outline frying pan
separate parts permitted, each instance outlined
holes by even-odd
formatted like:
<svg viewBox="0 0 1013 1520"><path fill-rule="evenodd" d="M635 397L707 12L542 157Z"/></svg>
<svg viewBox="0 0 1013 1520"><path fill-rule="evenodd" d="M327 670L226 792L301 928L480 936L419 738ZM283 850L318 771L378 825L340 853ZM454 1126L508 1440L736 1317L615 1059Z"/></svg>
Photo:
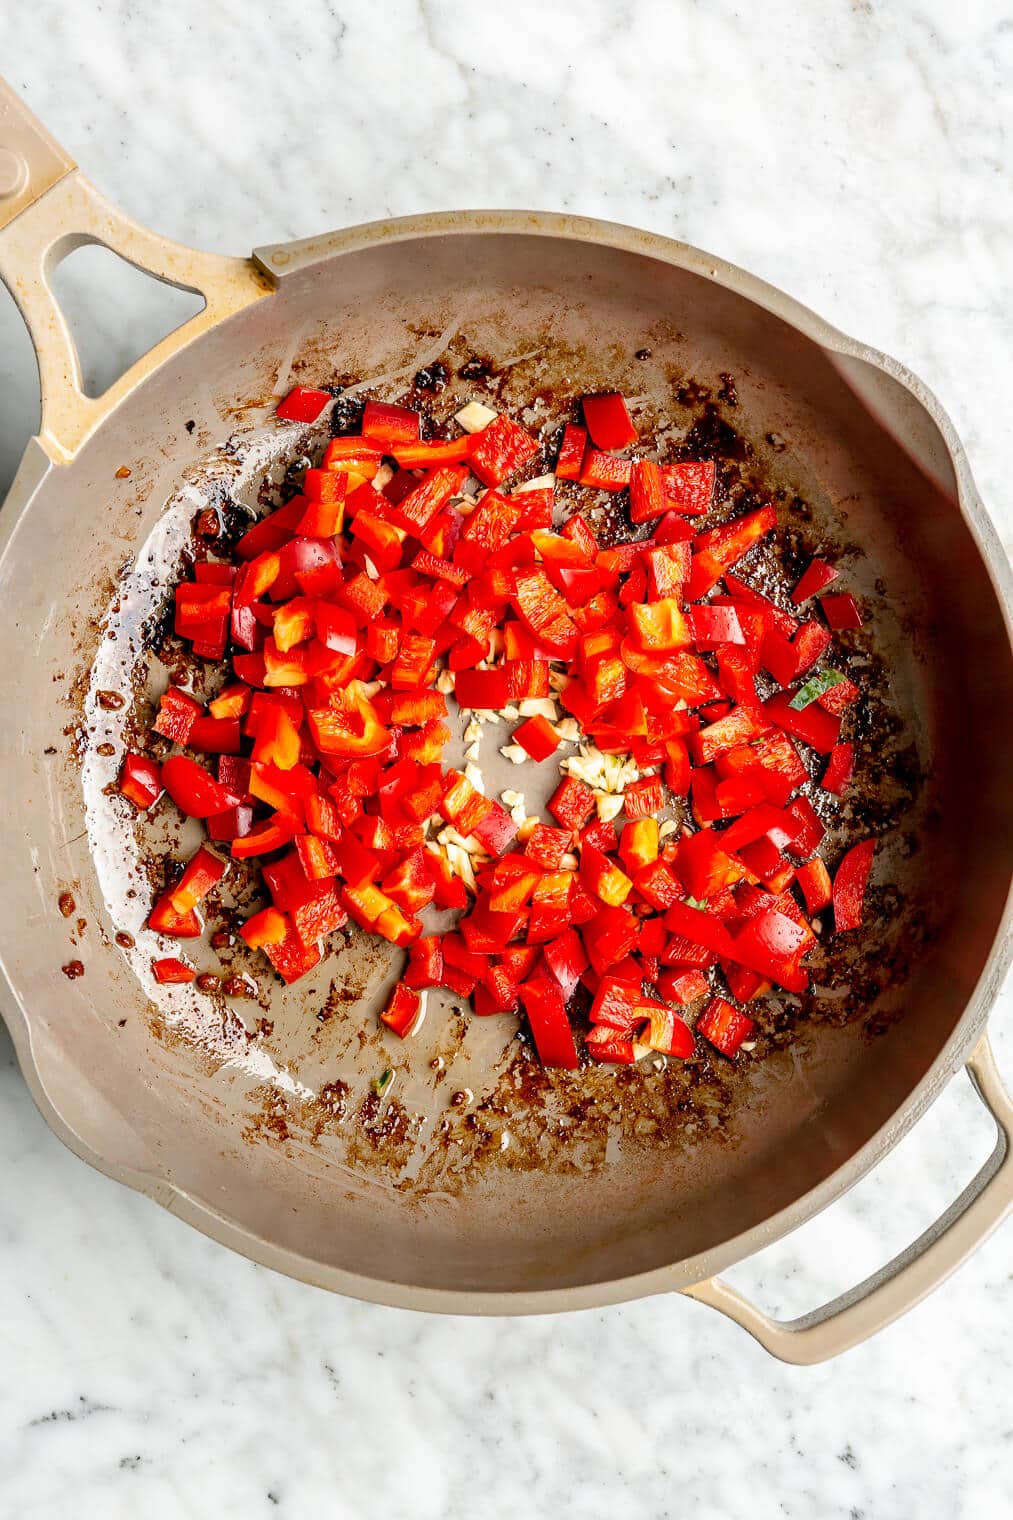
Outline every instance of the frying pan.
<svg viewBox="0 0 1013 1520"><path fill-rule="evenodd" d="M76 1153L254 1260L364 1300L471 1314L559 1311L678 1289L724 1310L781 1359L816 1362L855 1344L928 1293L999 1223L1013 1201L1012 1106L997 1077L985 1035L986 1015L1008 963L1013 685L1007 625L1011 577L949 420L919 380L750 275L691 247L624 227L543 213L454 213L388 221L226 259L167 243L109 206L5 86L0 86L0 274L18 302L38 354L43 411L0 520L0 587L9 635L1 667L0 932L4 1010L26 1079L47 1122ZM772 1000L754 1060L570 1073L541 1071L510 1018L477 1020L435 1005L420 1037L393 1051L374 1014L397 974L396 954L360 936L326 959L315 981L272 991L258 970L258 1004L155 986L148 967L161 942L144 927L160 848L183 855L193 842L163 819L154 837L111 792L124 748L147 718L166 669L150 655L166 594L201 506L241 516L325 431L278 424L273 406L295 380L402 395L420 366L441 359L455 377L440 407L477 393L523 409L531 426L549 426L584 390L616 386L633 396L644 424L676 438L700 428L738 463L737 490L758 479L781 498L787 542L834 549L873 615L854 645L886 717L862 748L863 786L885 831L868 935L831 968L811 1007ZM997 1123L996 1150L971 1185L931 1229L880 1273L801 1321L774 1323L715 1275L790 1230L850 1188L910 1127L962 1065ZM202 295L206 305L98 398L84 396L74 346L50 284L58 261L85 243L101 244L157 278ZM519 785L487 738L483 758L490 786ZM542 782L524 775L531 810Z"/></svg>

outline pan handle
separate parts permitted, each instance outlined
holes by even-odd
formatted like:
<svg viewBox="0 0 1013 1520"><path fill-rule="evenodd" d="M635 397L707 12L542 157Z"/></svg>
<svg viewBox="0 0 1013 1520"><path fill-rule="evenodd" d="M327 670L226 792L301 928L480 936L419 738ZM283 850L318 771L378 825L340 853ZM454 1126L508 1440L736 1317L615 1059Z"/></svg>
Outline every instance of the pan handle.
<svg viewBox="0 0 1013 1520"><path fill-rule="evenodd" d="M29 330L38 360L42 406L39 440L54 463L68 463L116 405L169 357L228 316L271 291L271 283L252 261L194 250L161 237L136 223L105 200L0 78L0 277L12 293ZM104 246L154 278L203 297L204 309L167 336L123 374L100 398L84 394L77 349L52 287L53 270L74 250L89 243Z"/></svg>
<svg viewBox="0 0 1013 1520"><path fill-rule="evenodd" d="M688 1295L712 1306L737 1322L779 1360L798 1365L811 1365L826 1361L858 1345L915 1306L942 1283L1001 1223L1013 1207L1013 1107L996 1068L987 1035L983 1035L968 1061L967 1070L979 1096L995 1120L998 1134L994 1151L961 1195L918 1239L871 1277L832 1301L793 1322L775 1321L716 1276L684 1289Z"/></svg>

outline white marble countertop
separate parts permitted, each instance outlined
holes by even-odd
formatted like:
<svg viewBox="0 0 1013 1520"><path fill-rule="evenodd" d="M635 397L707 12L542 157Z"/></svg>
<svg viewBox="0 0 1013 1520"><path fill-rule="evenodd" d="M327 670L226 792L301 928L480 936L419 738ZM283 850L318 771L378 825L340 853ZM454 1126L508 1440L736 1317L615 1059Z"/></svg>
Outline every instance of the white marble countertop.
<svg viewBox="0 0 1013 1520"><path fill-rule="evenodd" d="M139 219L180 240L231 252L344 224L443 206L560 207L672 233L756 270L847 330L905 360L942 397L966 443L981 490L1010 543L1009 462L1013 448L1013 27L990 0L762 6L654 2L565 6L517 0L508 8L419 0L365 7L346 0L141 4L133 0L35 0L0 12L0 68L108 195ZM996 1236L937 1294L870 1344L816 1370L785 1369L714 1313L677 1297L547 1320L478 1322L411 1315L333 1299L238 1259L76 1160L47 1131L28 1097L0 1027L0 1515L29 1520L395 1514L422 1520L543 1516L884 1520L998 1516L1013 1511L1010 1234ZM954 1197L992 1146L990 1127L962 1077L876 1174L798 1236L730 1275L776 1312L798 1313L859 1278L911 1238ZM34 424L35 382L29 346L5 297L0 302L0 489ZM108 355L138 351L149 337L148 293L123 292L94 318ZM995 1019L999 1063L1013 1076L1008 994Z"/></svg>

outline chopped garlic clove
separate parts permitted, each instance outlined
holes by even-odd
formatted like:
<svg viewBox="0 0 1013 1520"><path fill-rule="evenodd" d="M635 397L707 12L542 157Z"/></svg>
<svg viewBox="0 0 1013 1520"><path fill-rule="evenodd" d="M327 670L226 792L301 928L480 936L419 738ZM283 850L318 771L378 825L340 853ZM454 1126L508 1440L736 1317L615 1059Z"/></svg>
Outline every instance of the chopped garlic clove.
<svg viewBox="0 0 1013 1520"><path fill-rule="evenodd" d="M435 684L437 691L444 695L449 695L453 694L455 687L453 672L443 668L439 673Z"/></svg>
<svg viewBox="0 0 1013 1520"><path fill-rule="evenodd" d="M512 763L517 765L522 764L530 758L522 746L515 744L500 747L500 753Z"/></svg>
<svg viewBox="0 0 1013 1520"><path fill-rule="evenodd" d="M562 741L572 743L577 742L580 734L580 728L576 719L569 717L559 721L556 725L556 732Z"/></svg>
<svg viewBox="0 0 1013 1520"><path fill-rule="evenodd" d="M518 485L511 494L515 495L531 491L554 488L556 483L555 474L549 473Z"/></svg>
<svg viewBox="0 0 1013 1520"><path fill-rule="evenodd" d="M624 798L620 795L613 794L599 797L596 804L597 815L600 821L605 822L611 821L622 811L624 804Z"/></svg>
<svg viewBox="0 0 1013 1520"><path fill-rule="evenodd" d="M520 717L527 718L538 716L543 716L551 723L555 722L558 717L558 709L555 702L550 698L527 698L519 702L518 707Z"/></svg>
<svg viewBox="0 0 1013 1520"><path fill-rule="evenodd" d="M479 760L481 752L480 745L476 742L472 742L464 751L464 755L467 762L475 762Z"/></svg>
<svg viewBox="0 0 1013 1520"><path fill-rule="evenodd" d="M535 816L529 816L519 825L517 836L519 842L524 843L529 839L534 831L541 824L541 819Z"/></svg>
<svg viewBox="0 0 1013 1520"><path fill-rule="evenodd" d="M519 718L520 714L517 708L512 705L507 705L502 711L502 716L509 721L515 721Z"/></svg>
<svg viewBox="0 0 1013 1520"><path fill-rule="evenodd" d="M465 767L464 774L466 778L477 791L484 794L484 778L480 769L469 760Z"/></svg>
<svg viewBox="0 0 1013 1520"><path fill-rule="evenodd" d="M494 410L476 400L467 404L455 414L455 419L466 432L471 433L479 432L491 423L498 415Z"/></svg>
<svg viewBox="0 0 1013 1520"><path fill-rule="evenodd" d="M666 838L678 831L678 826L675 821L671 819L667 819L660 824L659 831L659 838Z"/></svg>

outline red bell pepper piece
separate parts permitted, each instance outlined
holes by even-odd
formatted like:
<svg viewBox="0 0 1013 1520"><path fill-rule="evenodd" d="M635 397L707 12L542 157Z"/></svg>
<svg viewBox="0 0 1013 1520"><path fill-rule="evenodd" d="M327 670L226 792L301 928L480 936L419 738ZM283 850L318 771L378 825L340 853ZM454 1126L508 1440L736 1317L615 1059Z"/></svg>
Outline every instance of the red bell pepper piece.
<svg viewBox="0 0 1013 1520"><path fill-rule="evenodd" d="M584 396L582 403L585 424L592 440L601 450L620 450L637 441L637 433L630 417L624 397L618 391Z"/></svg>
<svg viewBox="0 0 1013 1520"><path fill-rule="evenodd" d="M187 757L173 755L162 766L162 779L166 792L187 816L205 818L239 804L243 799L222 785L202 766Z"/></svg>
<svg viewBox="0 0 1013 1520"><path fill-rule="evenodd" d="M630 484L632 469L632 461L590 447L586 452L582 462L579 483L586 487L614 492L623 490Z"/></svg>
<svg viewBox="0 0 1013 1520"><path fill-rule="evenodd" d="M663 515L667 508L661 468L657 463L647 460L637 460L632 463L630 478L630 518L633 523L649 521Z"/></svg>
<svg viewBox="0 0 1013 1520"><path fill-rule="evenodd" d="M420 417L417 411L369 399L366 403L363 412L361 428L364 437L376 439L384 444L400 444L418 441L420 433Z"/></svg>
<svg viewBox="0 0 1013 1520"><path fill-rule="evenodd" d="M831 629L835 631L859 628L864 624L855 598L849 593L841 593L822 597L820 603L821 608Z"/></svg>
<svg viewBox="0 0 1013 1520"><path fill-rule="evenodd" d="M585 429L574 424L567 424L564 430L555 469L556 476L560 479L578 480L587 442L587 433Z"/></svg>
<svg viewBox="0 0 1013 1520"><path fill-rule="evenodd" d="M660 1053L684 1059L692 1054L695 1046L693 1032L671 1007L645 1000L641 1007L648 1014L648 1027L640 1033L638 1039L650 1049Z"/></svg>
<svg viewBox="0 0 1013 1520"><path fill-rule="evenodd" d="M332 398L329 392L297 385L276 408L276 415L280 418L306 423L315 421Z"/></svg>
<svg viewBox="0 0 1013 1520"><path fill-rule="evenodd" d="M469 443L469 459L473 473L487 485L496 486L539 451L539 443L505 413L501 413L483 429L471 435Z"/></svg>
<svg viewBox="0 0 1013 1520"><path fill-rule="evenodd" d="M627 818L631 820L641 819L659 812L664 807L664 791L661 777L657 775L649 775L629 784L624 791L624 808Z"/></svg>
<svg viewBox="0 0 1013 1520"><path fill-rule="evenodd" d="M821 782L823 789L837 795L842 795L852 780L854 769L854 745L850 743L837 743L833 748Z"/></svg>
<svg viewBox="0 0 1013 1520"><path fill-rule="evenodd" d="M543 715L536 715L522 723L514 732L512 736L513 741L521 745L533 760L540 762L545 760L557 750L560 741L553 727Z"/></svg>
<svg viewBox="0 0 1013 1520"><path fill-rule="evenodd" d="M825 561L813 558L791 593L791 601L798 605L817 593L837 578L839 572Z"/></svg>
<svg viewBox="0 0 1013 1520"><path fill-rule="evenodd" d="M294 923L285 918L286 931L283 940L266 942L263 947L274 968L287 984L294 982L311 970L319 963L321 956L319 947L313 943L307 944L298 936Z"/></svg>
<svg viewBox="0 0 1013 1520"><path fill-rule="evenodd" d="M811 745L814 749L825 753L832 750L837 741L841 725L841 719L828 712L815 702L800 710L793 709L790 704L794 692L789 691L776 694L763 705L763 711L770 722L795 737Z"/></svg>
<svg viewBox="0 0 1013 1520"><path fill-rule="evenodd" d="M576 832L595 809L596 801L593 791L584 783L573 777L565 777L548 802L548 810L562 827Z"/></svg>
<svg viewBox="0 0 1013 1520"><path fill-rule="evenodd" d="M546 977L533 978L520 986L520 996L540 1058L544 1065L574 1069L579 1065L571 1028L567 1019L563 999L558 987Z"/></svg>
<svg viewBox="0 0 1013 1520"><path fill-rule="evenodd" d="M861 927L863 915L864 896L872 865L876 844L875 839L868 839L851 848L843 858L833 879L832 898L836 930L840 932Z"/></svg>
<svg viewBox="0 0 1013 1520"><path fill-rule="evenodd" d="M173 908L168 892L155 902L148 917L148 925L155 931L177 938L197 938L203 933L203 927L200 919L194 908L182 913Z"/></svg>
<svg viewBox="0 0 1013 1520"><path fill-rule="evenodd" d="M209 753L226 754L238 754L241 749L241 729L239 717L202 717L197 718L191 726L188 742L189 747Z"/></svg>
<svg viewBox="0 0 1013 1520"><path fill-rule="evenodd" d="M163 788L160 768L155 761L134 752L128 752L124 759L118 783L121 794L127 797L137 809L142 811L152 806L162 794Z"/></svg>
<svg viewBox="0 0 1013 1520"><path fill-rule="evenodd" d="M225 873L226 863L202 845L188 863L179 882L168 894L171 905L176 912L182 915L195 907L217 883Z"/></svg>
<svg viewBox="0 0 1013 1520"><path fill-rule="evenodd" d="M152 968L156 981L161 984L186 984L194 981L197 973L194 968L177 958L171 956L152 960Z"/></svg>
<svg viewBox="0 0 1013 1520"><path fill-rule="evenodd" d="M203 705L189 694L172 685L161 695L159 711L152 729L177 744L183 745L187 744L193 724L203 712Z"/></svg>
<svg viewBox="0 0 1013 1520"><path fill-rule="evenodd" d="M682 1005L686 1005L706 995L710 989L709 983L700 971L691 970L682 972L668 971L659 974L657 982L659 991L663 997L672 1002Z"/></svg>
<svg viewBox="0 0 1013 1520"><path fill-rule="evenodd" d="M252 949L262 948L269 944L279 944L284 940L289 929L289 923L285 915L276 907L268 907L249 917L239 929L240 936Z"/></svg>
<svg viewBox="0 0 1013 1520"><path fill-rule="evenodd" d="M401 982L394 990L386 1006L380 1015L381 1021L402 1039L417 1033L421 1026L423 1013L420 992Z"/></svg>
<svg viewBox="0 0 1013 1520"><path fill-rule="evenodd" d="M796 873L796 879L805 899L807 909L810 914L815 914L830 905L832 898L830 876L824 861L818 856L799 867Z"/></svg>
<svg viewBox="0 0 1013 1520"><path fill-rule="evenodd" d="M729 1057L734 1056L755 1027L752 1021L721 997L714 997L696 1023L696 1031L709 1041L717 1050Z"/></svg>
<svg viewBox="0 0 1013 1520"><path fill-rule="evenodd" d="M716 468L712 460L664 465L661 471L666 508L677 513L695 515L706 513L712 506L716 477Z"/></svg>

